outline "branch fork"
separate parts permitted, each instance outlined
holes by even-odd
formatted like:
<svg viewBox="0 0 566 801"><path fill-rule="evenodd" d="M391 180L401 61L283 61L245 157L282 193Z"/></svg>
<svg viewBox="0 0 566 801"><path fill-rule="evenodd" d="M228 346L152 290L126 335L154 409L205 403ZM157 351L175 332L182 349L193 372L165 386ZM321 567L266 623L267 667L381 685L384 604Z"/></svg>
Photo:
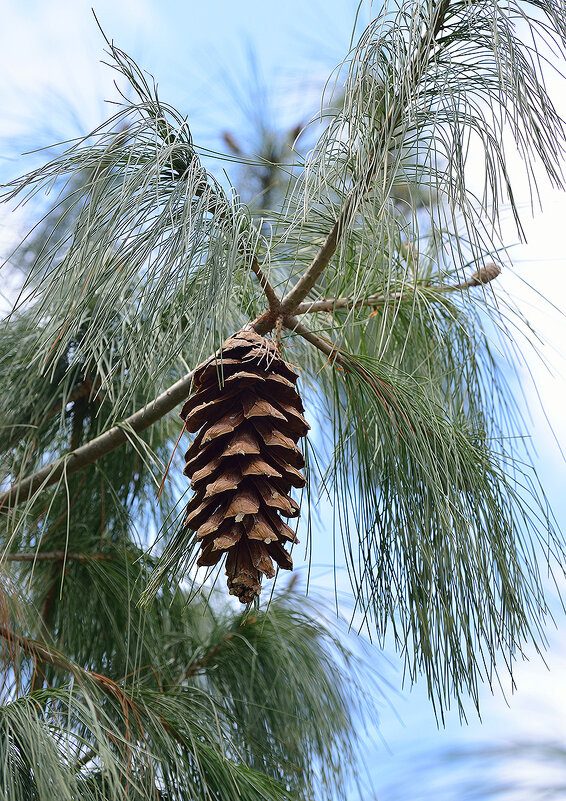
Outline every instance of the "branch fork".
<svg viewBox="0 0 566 801"><path fill-rule="evenodd" d="M368 305L372 307L403 298L403 293L399 292L389 295L372 295L365 298L329 298L316 301L304 301L305 297L311 290L335 251L338 243L339 222L337 221L322 247L296 285L280 300L254 255L249 266L256 275L268 302L268 308L263 314L247 326L262 335L274 329L280 332L283 327L301 336L326 355L331 363L343 364L340 348L335 344L311 331L299 321L296 315L340 309L350 309ZM22 480L0 495L0 510L13 507L31 498L36 492L46 489L59 481L62 476L71 474L98 460L127 441L127 430L138 433L146 429L178 405L189 394L192 384L193 372L190 372L137 412L94 439ZM477 269L472 276L464 282L428 288L437 292L463 290L486 284L497 278L501 271L499 265L491 263Z"/></svg>

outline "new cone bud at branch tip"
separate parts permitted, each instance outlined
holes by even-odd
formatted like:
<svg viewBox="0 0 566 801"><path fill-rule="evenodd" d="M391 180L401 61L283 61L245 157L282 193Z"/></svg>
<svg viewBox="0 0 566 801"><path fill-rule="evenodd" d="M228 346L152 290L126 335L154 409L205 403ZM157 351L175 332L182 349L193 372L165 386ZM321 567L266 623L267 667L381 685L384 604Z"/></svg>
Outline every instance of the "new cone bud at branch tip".
<svg viewBox="0 0 566 801"><path fill-rule="evenodd" d="M275 574L273 560L283 569L292 569L292 559L283 544L297 542L294 531L282 518L298 518L299 506L289 495L291 487L302 488L306 482L300 470L304 465L304 458L296 443L310 428L303 415L304 408L295 386L299 375L280 357L275 343L250 330L244 330L226 340L219 355L215 355L196 368L193 379L195 391L183 407L181 415L189 432L198 433L185 455L186 464L184 472L190 479L194 494L187 507L185 525L195 532L201 549L197 566L215 566L225 553L229 592L245 603L251 602L261 592L261 575L271 578Z"/></svg>
<svg viewBox="0 0 566 801"><path fill-rule="evenodd" d="M501 272L501 267L495 263L490 263L479 268L473 274L469 282L470 286L475 286L488 283L497 278Z"/></svg>

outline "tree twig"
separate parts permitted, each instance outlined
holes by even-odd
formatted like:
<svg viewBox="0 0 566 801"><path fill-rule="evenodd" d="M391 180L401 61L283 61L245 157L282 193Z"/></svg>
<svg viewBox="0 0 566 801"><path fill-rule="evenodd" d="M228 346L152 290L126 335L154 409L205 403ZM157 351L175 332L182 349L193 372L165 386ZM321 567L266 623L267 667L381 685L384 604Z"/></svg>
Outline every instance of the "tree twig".
<svg viewBox="0 0 566 801"><path fill-rule="evenodd" d="M405 293L397 292L388 296L384 295L376 295L356 300L352 298L333 298L299 304L296 309L296 314L302 314L310 312L329 311L339 308L354 308L365 305L371 306L390 301L402 299ZM283 319L283 325L292 332L298 334L328 356L330 361L344 364L340 348L333 342L316 334L304 325L294 315L286 315ZM467 289L486 284L496 279L501 274L501 267L493 262L479 268L466 281L455 284L440 285L436 287L427 287L428 291L439 292L448 292Z"/></svg>
<svg viewBox="0 0 566 801"><path fill-rule="evenodd" d="M281 302L259 263L256 256L254 255L251 260L250 267L257 277L260 285L263 290L269 305L269 310L275 318L278 314Z"/></svg>
<svg viewBox="0 0 566 801"><path fill-rule="evenodd" d="M321 337L313 332L305 326L295 317L291 316L286 316L283 321L284 326L292 332L298 334L308 341L328 356L330 362L342 364L343 362L339 346L327 339Z"/></svg>
<svg viewBox="0 0 566 801"><path fill-rule="evenodd" d="M340 238L347 223L353 201L353 195L349 195L337 219L323 244L307 269L295 285L285 296L281 302L280 313L284 316L291 315L312 289L335 252Z"/></svg>
<svg viewBox="0 0 566 801"><path fill-rule="evenodd" d="M0 637L6 640L10 648L16 645L36 662L44 663L71 673L78 678L84 677L89 679L108 695L131 705L133 703L117 682L106 676L87 669L70 660L66 659L63 654L39 641L17 633L5 625L0 625Z"/></svg>
<svg viewBox="0 0 566 801"><path fill-rule="evenodd" d="M21 648L26 654L35 660L68 670L69 664L62 655L46 646L40 642L23 636L18 634L6 626L0 625L0 637L4 638L10 645L15 644ZM90 672L77 666L80 673L88 673Z"/></svg>
<svg viewBox="0 0 566 801"><path fill-rule="evenodd" d="M367 306L375 306L402 299L409 296L412 288L408 290L395 292L388 295L372 295L357 299L353 297L333 298L326 298L316 301L306 301L299 304L294 311L295 315L325 311L333 311L339 309L352 309ZM473 276L466 281L455 284L443 284L435 286L424 285L421 290L432 293L443 293L466 289L483 284Z"/></svg>

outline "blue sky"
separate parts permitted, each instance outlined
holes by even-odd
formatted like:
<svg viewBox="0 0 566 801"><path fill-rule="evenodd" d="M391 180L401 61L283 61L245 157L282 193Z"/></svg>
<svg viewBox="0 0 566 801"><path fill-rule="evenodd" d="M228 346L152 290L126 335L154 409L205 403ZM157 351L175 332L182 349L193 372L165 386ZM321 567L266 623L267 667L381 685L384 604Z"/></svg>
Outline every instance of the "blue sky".
<svg viewBox="0 0 566 801"><path fill-rule="evenodd" d="M272 0L161 2L157 0L74 0L22 0L3 9L0 49L4 81L0 87L0 134L18 153L41 134L46 141L78 134L92 128L110 113L102 100L115 97L112 72L102 65L104 43L90 10L92 5L106 34L157 77L161 96L188 114L197 143L218 147L218 132L225 128L238 132L246 129L245 111L231 99L236 88L244 97L250 74L249 51L253 52L265 84L274 88L276 120L292 123L306 106L311 108L326 77L347 51L357 3L341 0L278 3ZM540 394L558 440L566 445L566 423L564 414L566 333L565 319L523 284L524 280L562 309L566 295L566 261L563 236L566 207L564 195L541 183L543 211L531 219L522 165L517 160L513 169L520 199L525 205L525 227L530 244L511 249L518 278L507 270L498 282L500 292L512 292L549 344L543 348L551 372L535 357L529 359L532 381L525 376L525 391L532 414L539 474L559 520L565 526L564 463L536 398ZM483 698L484 720L481 729L471 713L469 727L462 729L456 715L449 716L447 729L438 733L433 714L420 686L393 699L397 714L383 710L381 732L387 748L379 738L368 737L365 755L377 788L385 788L414 767L417 754L480 738L497 742L517 736L554 736L566 739L566 690L562 683L566 661L561 634L550 631L549 672L535 655L517 670L517 692L505 701L501 695ZM18 174L21 162L5 149L9 157L1 167L3 173ZM555 76L548 77L557 100L566 95ZM387 675L394 685L400 686L399 666L394 662ZM503 224L510 243L517 239L508 220ZM391 787L378 796L385 801L393 797ZM319 569L319 583L328 582L324 569ZM565 631L566 621L558 615L559 630ZM368 18L369 4L361 12L361 22Z"/></svg>

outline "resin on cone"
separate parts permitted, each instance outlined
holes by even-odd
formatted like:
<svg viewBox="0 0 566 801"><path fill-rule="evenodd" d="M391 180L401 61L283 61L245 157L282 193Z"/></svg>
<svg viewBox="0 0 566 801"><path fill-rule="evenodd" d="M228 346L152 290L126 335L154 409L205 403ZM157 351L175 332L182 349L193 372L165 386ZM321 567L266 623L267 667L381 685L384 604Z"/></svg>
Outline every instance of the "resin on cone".
<svg viewBox="0 0 566 801"><path fill-rule="evenodd" d="M292 559L284 545L296 541L294 531L282 518L298 518L299 506L289 494L291 487L302 488L306 480L300 471L305 461L297 443L310 427L303 416L304 408L296 389L297 373L280 356L274 343L251 331L240 331L225 342L220 352L195 369L193 381L195 391L182 409L181 416L188 431L198 434L185 454L186 464L184 472L190 479L194 494L187 507L186 525L195 532L201 549L197 566L215 566L225 553L229 592L248 604L260 593L262 574L270 579L275 573L273 562L285 569L292 569Z"/></svg>

